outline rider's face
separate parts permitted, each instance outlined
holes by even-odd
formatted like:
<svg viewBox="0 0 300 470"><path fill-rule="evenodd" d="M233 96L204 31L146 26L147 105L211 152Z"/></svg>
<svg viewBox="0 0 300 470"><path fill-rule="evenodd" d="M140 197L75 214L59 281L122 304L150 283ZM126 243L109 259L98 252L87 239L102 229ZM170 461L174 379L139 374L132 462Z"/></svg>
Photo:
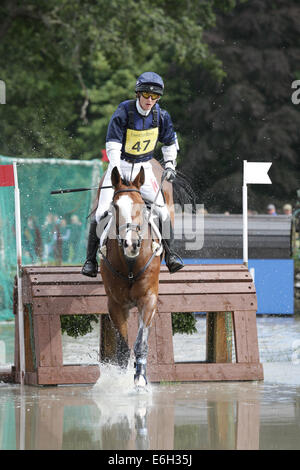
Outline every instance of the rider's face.
<svg viewBox="0 0 300 470"><path fill-rule="evenodd" d="M140 105L144 111L148 111L152 109L152 108L158 100L153 100L150 95L149 98L144 98L141 93L139 99L139 101Z"/></svg>

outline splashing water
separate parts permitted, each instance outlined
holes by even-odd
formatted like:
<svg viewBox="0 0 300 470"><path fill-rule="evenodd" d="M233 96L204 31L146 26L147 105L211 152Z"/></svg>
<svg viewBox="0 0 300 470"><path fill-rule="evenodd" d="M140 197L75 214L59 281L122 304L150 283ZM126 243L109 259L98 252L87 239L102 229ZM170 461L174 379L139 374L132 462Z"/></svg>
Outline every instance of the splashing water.
<svg viewBox="0 0 300 470"><path fill-rule="evenodd" d="M107 363L100 363L100 376L93 388L93 394L101 392L101 395L109 395L110 399L114 397L120 398L120 396L135 396L138 394L149 394L151 391L151 385L149 384L142 390L137 390L134 384L134 357L131 355L127 368L125 369L115 365Z"/></svg>
<svg viewBox="0 0 300 470"><path fill-rule="evenodd" d="M126 369L120 367L112 364L100 364L101 375L96 383L90 391L90 395L100 411L102 424L111 429L112 426L121 422L126 424L131 429L135 428L137 432L143 430L146 422L148 413L153 405L152 387L148 384L143 390L137 390L134 384L134 359L132 356Z"/></svg>

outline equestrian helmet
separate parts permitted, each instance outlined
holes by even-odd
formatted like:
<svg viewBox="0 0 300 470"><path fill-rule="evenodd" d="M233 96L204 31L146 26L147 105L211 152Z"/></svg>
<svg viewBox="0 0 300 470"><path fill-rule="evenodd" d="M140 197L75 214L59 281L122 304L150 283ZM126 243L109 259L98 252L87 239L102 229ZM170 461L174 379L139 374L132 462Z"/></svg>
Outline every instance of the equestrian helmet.
<svg viewBox="0 0 300 470"><path fill-rule="evenodd" d="M137 92L141 92L143 91L156 93L160 95L163 95L164 87L164 83L162 78L157 74L153 72L145 72L139 76L136 82L135 91Z"/></svg>

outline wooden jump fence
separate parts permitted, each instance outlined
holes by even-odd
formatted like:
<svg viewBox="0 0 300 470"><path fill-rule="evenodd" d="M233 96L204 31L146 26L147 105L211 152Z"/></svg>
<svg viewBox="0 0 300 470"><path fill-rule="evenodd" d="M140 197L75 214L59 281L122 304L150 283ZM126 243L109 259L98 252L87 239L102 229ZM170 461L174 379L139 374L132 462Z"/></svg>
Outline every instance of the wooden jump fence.
<svg viewBox="0 0 300 470"><path fill-rule="evenodd" d="M259 359L256 319L257 302L255 287L248 269L243 265L219 265L186 265L184 269L174 274L170 275L165 266L161 266L158 310L151 328L149 339L148 377L150 382L171 381L245 381L263 380L263 369ZM107 300L100 274L95 278L89 278L81 275L79 267L46 267L31 266L23 268L23 296L25 339L25 384L37 385L95 383L101 372L101 362L109 360L114 354L112 336L112 329L107 312ZM86 364L64 365L60 315L101 314L100 364ZM172 312L206 312L207 323L206 334L206 360L202 362L174 362L172 327ZM129 319L129 347L133 346L137 334L138 324L137 312L134 308ZM15 337L15 362L13 373L15 382L20 382L18 342L18 326L17 309L15 309L16 320ZM233 342L235 350L235 362L232 361L231 344L231 324Z"/></svg>

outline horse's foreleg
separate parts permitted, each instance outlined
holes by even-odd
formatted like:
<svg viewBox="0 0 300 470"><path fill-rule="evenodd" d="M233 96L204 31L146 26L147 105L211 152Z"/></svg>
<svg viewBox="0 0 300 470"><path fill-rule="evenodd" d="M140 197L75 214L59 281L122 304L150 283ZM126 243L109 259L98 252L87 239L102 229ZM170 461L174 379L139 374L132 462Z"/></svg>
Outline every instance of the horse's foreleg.
<svg viewBox="0 0 300 470"><path fill-rule="evenodd" d="M128 309L124 307L110 299L109 298L108 305L108 309L110 318L115 328L116 338L116 360L118 364L122 367L127 367L130 355L130 350L128 344L127 320L128 314Z"/></svg>
<svg viewBox="0 0 300 470"><path fill-rule="evenodd" d="M136 385L144 387L147 384L146 371L148 351L148 342L149 332L152 320L154 316L156 308L156 300L152 296L140 309L139 307L140 316L138 334L134 346L134 350L136 361L136 372L134 377L134 381Z"/></svg>
<svg viewBox="0 0 300 470"><path fill-rule="evenodd" d="M145 326L145 325L142 318L140 318L138 333L134 346L134 351L137 365L138 364L146 364L147 362L148 349L148 345L149 327Z"/></svg>
<svg viewBox="0 0 300 470"><path fill-rule="evenodd" d="M138 333L135 343L134 347L134 351L136 360L135 366L136 372L135 370L134 381L135 385L140 386L138 387L143 387L147 385L146 371L148 350L148 345L149 327L145 326L142 318L140 321Z"/></svg>

